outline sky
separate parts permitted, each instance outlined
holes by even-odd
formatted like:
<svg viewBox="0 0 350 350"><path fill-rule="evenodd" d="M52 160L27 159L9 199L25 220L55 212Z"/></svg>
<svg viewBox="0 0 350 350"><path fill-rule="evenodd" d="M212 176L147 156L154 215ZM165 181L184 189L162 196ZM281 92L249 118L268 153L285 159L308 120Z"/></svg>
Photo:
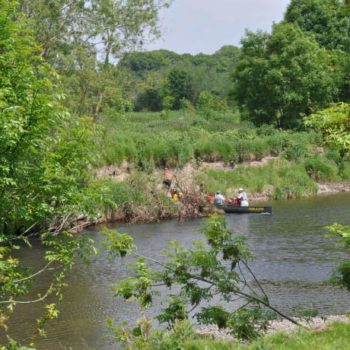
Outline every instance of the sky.
<svg viewBox="0 0 350 350"><path fill-rule="evenodd" d="M270 32L273 22L279 22L283 17L285 11L290 0L173 0L171 7L162 11L160 15L160 26L162 33L162 37L156 41L145 46L146 50L166 49L180 53L187 53L196 54L201 52L210 54L215 52L224 45L239 45L240 39L244 34L246 29L255 31L259 29Z"/></svg>

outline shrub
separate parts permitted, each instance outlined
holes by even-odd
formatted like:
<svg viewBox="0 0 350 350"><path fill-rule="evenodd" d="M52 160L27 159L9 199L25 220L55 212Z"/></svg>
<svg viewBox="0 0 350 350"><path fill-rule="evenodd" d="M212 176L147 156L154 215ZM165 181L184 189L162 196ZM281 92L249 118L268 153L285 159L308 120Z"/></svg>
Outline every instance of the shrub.
<svg viewBox="0 0 350 350"><path fill-rule="evenodd" d="M331 181L337 179L338 168L334 162L327 160L327 158L316 157L314 158L310 158L304 161L304 167L307 173L313 180L318 181Z"/></svg>
<svg viewBox="0 0 350 350"><path fill-rule="evenodd" d="M279 179L279 183L275 187L273 197L275 199L285 199L302 198L307 196L311 194L317 194L317 186L309 177L303 168L299 166L288 166L290 167L281 168L277 171Z"/></svg>
<svg viewBox="0 0 350 350"><path fill-rule="evenodd" d="M325 154L325 157L329 160L334 162L338 165L340 165L342 162L342 158L339 152L339 151L330 149L332 150L328 150Z"/></svg>
<svg viewBox="0 0 350 350"><path fill-rule="evenodd" d="M291 140L287 146L286 147L285 152L284 154L286 159L292 161L290 160L296 161L303 157L307 152L307 144L306 144L302 141Z"/></svg>
<svg viewBox="0 0 350 350"><path fill-rule="evenodd" d="M350 180L350 162L344 162L340 175L343 180L348 181Z"/></svg>

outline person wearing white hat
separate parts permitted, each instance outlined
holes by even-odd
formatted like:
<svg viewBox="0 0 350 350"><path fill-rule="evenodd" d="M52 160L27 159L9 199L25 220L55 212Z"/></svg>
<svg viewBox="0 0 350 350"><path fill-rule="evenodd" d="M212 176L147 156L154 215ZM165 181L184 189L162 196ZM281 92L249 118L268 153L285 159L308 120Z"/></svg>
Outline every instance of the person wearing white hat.
<svg viewBox="0 0 350 350"><path fill-rule="evenodd" d="M237 197L239 200L240 206L243 207L248 207L249 205L248 197L246 192L245 192L243 188L239 188L238 192L238 196Z"/></svg>

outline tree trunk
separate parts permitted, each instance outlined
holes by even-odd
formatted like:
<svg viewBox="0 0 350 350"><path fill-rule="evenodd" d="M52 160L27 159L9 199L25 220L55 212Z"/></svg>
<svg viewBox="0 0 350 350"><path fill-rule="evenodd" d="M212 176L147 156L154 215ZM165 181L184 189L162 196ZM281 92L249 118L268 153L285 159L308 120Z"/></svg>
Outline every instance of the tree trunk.
<svg viewBox="0 0 350 350"><path fill-rule="evenodd" d="M103 93L102 91L99 95L99 98L94 111L93 116L93 122L95 122L96 123L98 119L99 113L101 109L103 101Z"/></svg>

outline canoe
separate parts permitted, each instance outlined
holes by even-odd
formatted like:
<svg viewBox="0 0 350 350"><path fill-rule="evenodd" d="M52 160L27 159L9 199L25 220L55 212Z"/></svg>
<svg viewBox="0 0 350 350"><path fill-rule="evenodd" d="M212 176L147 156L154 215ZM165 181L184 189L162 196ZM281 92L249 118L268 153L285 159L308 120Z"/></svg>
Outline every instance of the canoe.
<svg viewBox="0 0 350 350"><path fill-rule="evenodd" d="M225 211L225 213L237 213L241 214L248 213L268 213L272 214L272 207L270 206L263 207L261 206L254 206L246 207L234 206L230 204L226 204L224 205L217 205L217 208L221 209Z"/></svg>

